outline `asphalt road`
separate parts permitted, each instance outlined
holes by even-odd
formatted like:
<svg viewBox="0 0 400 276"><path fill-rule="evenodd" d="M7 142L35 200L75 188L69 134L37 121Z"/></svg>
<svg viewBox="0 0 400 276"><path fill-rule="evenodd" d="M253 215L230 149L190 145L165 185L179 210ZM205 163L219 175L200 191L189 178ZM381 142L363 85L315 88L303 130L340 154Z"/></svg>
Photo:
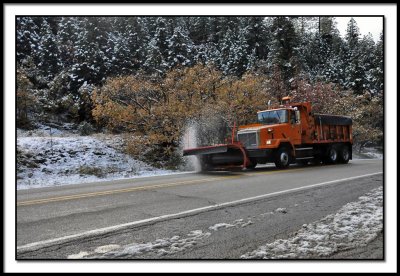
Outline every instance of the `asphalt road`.
<svg viewBox="0 0 400 276"><path fill-rule="evenodd" d="M137 257L148 259L170 258L183 259L236 259L242 254L267 241L288 235L306 223L314 221L334 212L347 203L355 200L369 190L383 185L382 174L375 174L383 171L382 160L353 160L347 165L315 166L292 166L286 170L277 170L272 166L261 167L251 171L229 172L214 172L205 174L191 173L63 186L48 188L21 190L17 192L17 259L65 259L69 256L83 252L89 252L108 245L117 246L133 243L143 244L164 237L194 237L189 250L181 250L171 255L157 255L150 251ZM204 240L198 230L222 223L234 223L237 227L228 232L220 231ZM266 220L256 219L278 208L287 210L280 215Z"/></svg>

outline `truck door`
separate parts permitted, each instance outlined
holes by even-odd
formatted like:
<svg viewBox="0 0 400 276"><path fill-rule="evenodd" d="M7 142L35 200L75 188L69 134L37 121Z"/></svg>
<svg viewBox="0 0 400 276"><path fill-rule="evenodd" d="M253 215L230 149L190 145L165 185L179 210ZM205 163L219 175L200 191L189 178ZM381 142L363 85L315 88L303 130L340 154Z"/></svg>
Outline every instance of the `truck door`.
<svg viewBox="0 0 400 276"><path fill-rule="evenodd" d="M298 145L302 144L301 143L301 131L302 133L301 125L300 112L296 110L290 110L289 114L290 118L289 117L290 123L290 136L293 142L293 144Z"/></svg>

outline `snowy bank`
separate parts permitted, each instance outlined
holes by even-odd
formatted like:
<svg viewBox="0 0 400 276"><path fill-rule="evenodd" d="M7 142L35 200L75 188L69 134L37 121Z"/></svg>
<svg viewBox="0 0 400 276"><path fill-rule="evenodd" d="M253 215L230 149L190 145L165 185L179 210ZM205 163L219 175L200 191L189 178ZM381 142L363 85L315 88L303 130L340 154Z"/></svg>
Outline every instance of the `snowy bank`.
<svg viewBox="0 0 400 276"><path fill-rule="evenodd" d="M127 154L122 153L123 141L120 136L100 134L89 136L81 136L63 131L53 129L51 137L48 131L40 130L29 132L18 130L17 135L17 189L24 189L90 182L128 178L169 174L173 173L173 171L157 169L141 161L136 160Z"/></svg>

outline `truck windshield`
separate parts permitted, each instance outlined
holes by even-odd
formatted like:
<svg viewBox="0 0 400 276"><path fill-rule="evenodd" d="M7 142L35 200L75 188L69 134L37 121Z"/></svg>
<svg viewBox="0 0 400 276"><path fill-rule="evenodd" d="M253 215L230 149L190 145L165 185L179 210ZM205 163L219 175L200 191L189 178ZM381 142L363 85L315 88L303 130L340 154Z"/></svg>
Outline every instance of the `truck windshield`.
<svg viewBox="0 0 400 276"><path fill-rule="evenodd" d="M258 122L264 124L268 125L275 124L287 123L288 121L288 114L287 110L283 110L285 109L281 110L275 110L260 112L258 114Z"/></svg>

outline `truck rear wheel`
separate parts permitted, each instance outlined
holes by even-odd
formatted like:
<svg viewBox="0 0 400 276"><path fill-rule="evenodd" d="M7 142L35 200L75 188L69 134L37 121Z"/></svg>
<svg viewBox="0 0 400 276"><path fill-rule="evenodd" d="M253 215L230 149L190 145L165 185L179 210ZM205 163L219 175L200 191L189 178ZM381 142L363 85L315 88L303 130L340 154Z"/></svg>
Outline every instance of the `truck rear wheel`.
<svg viewBox="0 0 400 276"><path fill-rule="evenodd" d="M336 147L334 146L330 146L327 151L327 154L324 159L324 163L329 164L334 164L338 162L338 151Z"/></svg>
<svg viewBox="0 0 400 276"><path fill-rule="evenodd" d="M290 153L288 149L289 148L283 147L281 148L279 148L275 156L275 164L277 168L283 169L288 167L290 163Z"/></svg>
<svg viewBox="0 0 400 276"><path fill-rule="evenodd" d="M338 158L339 162L343 164L347 164L349 162L350 158L350 153L349 149L347 145L343 145L340 150L339 152L339 156Z"/></svg>

